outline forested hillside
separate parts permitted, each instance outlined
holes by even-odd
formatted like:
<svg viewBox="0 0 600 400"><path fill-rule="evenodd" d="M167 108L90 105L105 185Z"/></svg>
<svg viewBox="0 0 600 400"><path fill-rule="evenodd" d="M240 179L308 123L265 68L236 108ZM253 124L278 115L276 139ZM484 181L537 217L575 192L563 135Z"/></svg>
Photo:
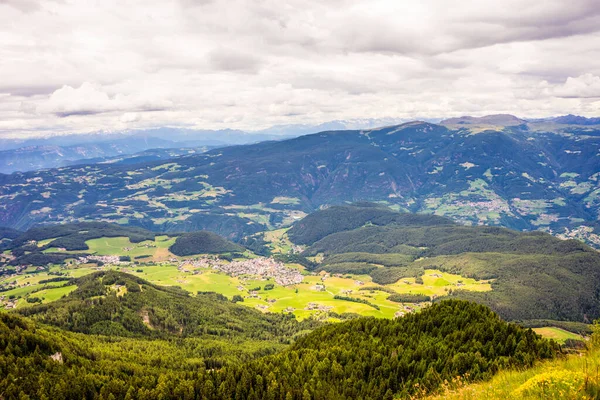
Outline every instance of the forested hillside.
<svg viewBox="0 0 600 400"><path fill-rule="evenodd" d="M335 206L312 213L293 225L288 231L288 236L294 243L308 245L312 244L331 234L356 229L368 224L380 226L391 224L405 226L416 226L420 227L442 225L455 225L451 220L436 216L406 213L400 213L386 207L371 203L356 203L352 205Z"/></svg>
<svg viewBox="0 0 600 400"><path fill-rule="evenodd" d="M65 297L53 302L19 310L21 314L31 317L36 320L75 332L113 336L134 337L167 337L171 335L182 337L199 337L205 335L217 338L230 337L241 337L249 339L271 340L277 342L289 342L296 333L313 327L318 323L308 320L299 324L292 315L276 314L262 314L257 311L231 302L226 297L216 293L200 293L193 297L187 292L176 287L165 287L154 285L144 280L131 275L114 271L99 272L69 281L68 285L77 284L77 289Z"/></svg>
<svg viewBox="0 0 600 400"><path fill-rule="evenodd" d="M211 254L220 253L243 252L245 249L241 246L231 242L211 232L205 231L200 231L198 232L187 233L178 236L175 242L169 249L173 254L180 256L186 256L196 254Z"/></svg>
<svg viewBox="0 0 600 400"><path fill-rule="evenodd" d="M437 304L418 314L395 320L367 318L322 327L300 339L290 348L277 354L246 362L225 363L224 367L214 366L204 358L227 347L229 359L248 351L236 341L210 342L191 338L184 341L111 338L70 333L51 328L5 313L0 313L0 345L4 350L0 355L0 391L5 399L30 398L99 399L299 399L390 399L397 395L403 398L414 393L435 391L446 380L459 375L468 380L489 378L500 368L530 366L539 359L554 357L558 349L556 345L516 325L505 323L485 307L461 301L451 301ZM247 347L257 346L248 341Z"/></svg>
<svg viewBox="0 0 600 400"><path fill-rule="evenodd" d="M420 278L427 269L445 271L480 280L491 280L492 292L467 292L458 287L444 295L469 299L489 306L505 318L512 320L542 319L588 321L600 317L600 300L598 296L600 277L600 254L577 240L560 240L542 232L520 232L494 227L473 227L457 225L441 218L400 214L381 207L354 205L318 211L295 224L289 231L291 241L309 245L302 255L309 256L323 255L319 268L332 273L368 273L378 284L390 284L405 278Z"/></svg>

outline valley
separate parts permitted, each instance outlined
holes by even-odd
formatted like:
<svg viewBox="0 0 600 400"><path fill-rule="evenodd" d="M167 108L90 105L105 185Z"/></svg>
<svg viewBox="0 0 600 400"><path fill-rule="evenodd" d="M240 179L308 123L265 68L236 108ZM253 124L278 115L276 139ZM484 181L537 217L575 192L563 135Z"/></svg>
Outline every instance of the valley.
<svg viewBox="0 0 600 400"><path fill-rule="evenodd" d="M4 308L8 309L26 307L35 304L31 299L39 299L41 303L51 302L74 290L75 286L67 284L71 278L76 278L102 270L115 270L129 273L159 285L177 286L191 293L204 292L217 292L231 299L236 295L242 296L243 300L240 304L267 312L291 312L299 319L321 315L326 318L330 312L338 314L349 313L360 315L390 318L422 308L421 304L398 303L388 300L390 293L421 294L428 296L443 296L453 289L488 291L492 289L488 281L479 281L435 270L426 270L421 284L415 283L415 278L410 277L389 285L375 285L369 275L316 273L308 271L300 264L286 264L287 269L295 271L301 281L283 285L273 277L260 276L243 264L262 259L250 253L247 258L235 259L231 261L221 260L210 255L197 255L193 258L182 258L168 252L168 247L176 241L165 236L157 236L155 242L146 241L133 244L125 237L93 239L86 242L92 255L78 259L66 259L66 265L56 265L47 270L38 270L39 266L26 268L18 274L0 279L0 287L11 288L0 293ZM334 297L344 295L363 300L369 304L346 301ZM137 262L119 261L121 257L128 257ZM57 252L56 248L49 247L44 253ZM97 261L103 262L102 267L96 265ZM272 289L265 289L266 285L273 285ZM51 282L58 277L63 280ZM278 262L270 261L269 266ZM236 271L229 274L223 271Z"/></svg>
<svg viewBox="0 0 600 400"><path fill-rule="evenodd" d="M463 227L441 217L400 213L376 204L360 203L355 205L332 207L312 214L288 228L258 233L248 237L238 245L205 231L170 236L116 225L83 223L33 229L5 244L3 275L0 279L2 308L18 310L54 301L75 290L74 279L102 271L118 271L130 274L158 285L178 287L192 294L215 292L245 307L268 313L293 314L299 321L307 318L325 321L338 321L342 318L361 316L396 318L418 311L441 299L464 298L489 305L507 319L520 321L547 320L548 329L539 331L554 336L553 320L573 321L570 330L583 333L582 322L596 317L600 308L594 294L594 281L573 271L582 261L593 274L600 257L595 251L573 241L562 241L540 233L520 233L494 228ZM553 268L539 275L539 265L553 263ZM575 302L570 293L576 286L580 299ZM562 278L560 284L552 278L553 273ZM515 267L523 272L514 275Z"/></svg>
<svg viewBox="0 0 600 400"><path fill-rule="evenodd" d="M0 0L0 225L0 400L600 400L600 9L598 1L392 1L156 0L150 1Z"/></svg>
<svg viewBox="0 0 600 400"><path fill-rule="evenodd" d="M2 397L128 398L277 399L423 398L438 394L453 397L513 395L525 399L543 382L564 380L577 394L594 393L600 385L594 377L574 372L573 352L595 361L596 321L600 316L600 257L594 196L597 186L595 158L580 166L570 160L585 150L568 150L564 159L544 157L539 150L557 145L596 151L595 134L581 138L561 127L561 140L520 125L462 127L454 121L439 124L415 123L366 131L328 132L285 141L217 149L162 161L100 163L0 176L0 217L8 226L0 229L0 341L6 348L0 359ZM488 146L514 147L499 158L489 158ZM561 376L545 375L536 365L556 365ZM431 157L422 154L425 136L434 143ZM506 388L497 389L496 376L511 382ZM459 148L469 145L469 159L461 158ZM12 384L15 376L26 376L22 383ZM526 158L539 158L534 169Z"/></svg>

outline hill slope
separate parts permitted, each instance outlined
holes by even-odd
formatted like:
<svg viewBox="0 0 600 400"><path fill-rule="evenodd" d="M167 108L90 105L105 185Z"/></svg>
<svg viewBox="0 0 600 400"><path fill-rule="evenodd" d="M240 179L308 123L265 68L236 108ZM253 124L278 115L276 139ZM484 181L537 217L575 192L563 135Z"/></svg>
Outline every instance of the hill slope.
<svg viewBox="0 0 600 400"><path fill-rule="evenodd" d="M216 342L200 341L193 338L178 341L134 339L76 334L51 328L5 313L0 313L0 342L5 347L0 356L0 392L8 399L30 396L39 398L92 399L162 398L167 399L281 399L336 398L390 399L396 394L403 396L414 393L435 390L447 379L459 374L469 374L469 379L488 378L503 367L523 367L532 365L536 360L553 357L558 349L555 345L516 325L505 323L485 307L465 302L453 301L434 305L421 313L395 320L364 318L323 327L298 340L292 347L277 354L246 362L240 359L225 366L211 364L203 357L222 350ZM228 341L226 345L233 354L256 343Z"/></svg>
<svg viewBox="0 0 600 400"><path fill-rule="evenodd" d="M263 314L255 310L230 302L226 297L214 293L202 294L191 297L189 293L176 287L165 287L154 285L140 278L127 274L114 271L96 273L72 280L68 284L76 284L78 288L67 296L52 303L33 306L19 311L23 315L29 316L41 322L72 331L93 334L124 336L161 337L172 335L187 337L209 335L216 337L236 336L256 339L289 341L293 334L311 326L311 322L297 323L293 316L278 314Z"/></svg>
<svg viewBox="0 0 600 400"><path fill-rule="evenodd" d="M241 246L233 243L211 232L205 231L199 231L197 232L187 233L179 236L174 243L169 249L173 254L180 256L185 256L197 254L212 254L232 252L243 252L245 249Z"/></svg>
<svg viewBox="0 0 600 400"><path fill-rule="evenodd" d="M295 224L289 231L291 241L310 245L303 254L307 256L324 255L320 268L333 273L369 273L378 284L391 284L403 278L421 277L427 269L439 270L481 280L492 280L492 292L462 292L459 285L450 295L470 299L487 305L509 320L542 319L589 321L600 316L600 253L575 240L561 240L540 232L519 232L493 227L471 227L452 224L445 219L395 213L390 210L353 205L318 211ZM323 225L324 221L329 229L324 237ZM338 224L330 224L326 221L346 221ZM344 220L349 215L357 218Z"/></svg>

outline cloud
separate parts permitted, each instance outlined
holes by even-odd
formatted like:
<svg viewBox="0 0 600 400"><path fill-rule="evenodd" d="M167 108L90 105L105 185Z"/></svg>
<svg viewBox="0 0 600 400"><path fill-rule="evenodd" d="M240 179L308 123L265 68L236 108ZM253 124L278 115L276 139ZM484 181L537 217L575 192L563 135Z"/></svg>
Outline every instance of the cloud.
<svg viewBox="0 0 600 400"><path fill-rule="evenodd" d="M0 93L11 93L0 98L0 135L28 135L42 129L59 132L80 132L108 129L182 125L201 128L259 129L278 124L312 124L341 119L443 117L468 114L507 113L535 117L570 113L591 116L598 112L598 78L600 74L600 11L596 0L546 0L543 5L526 0L483 1L455 0L449 8L447 0L427 0L408 2L385 0L157 0L152 2L105 0L101 2L73 1L0 0Z"/></svg>
<svg viewBox="0 0 600 400"><path fill-rule="evenodd" d="M65 86L53 92L45 106L44 111L49 112L61 117L73 115L90 115L109 111L113 111L117 109L114 99L112 99L98 87L86 82L78 88L74 88L70 86Z"/></svg>
<svg viewBox="0 0 600 400"><path fill-rule="evenodd" d="M596 76L592 74L588 73L577 77L568 77L564 85L557 87L553 90L553 94L558 97L571 98L600 98L600 76Z"/></svg>
<svg viewBox="0 0 600 400"><path fill-rule="evenodd" d="M39 0L0 0L0 6L6 5L7 6L13 7L23 12L32 12L40 9L40 4Z"/></svg>
<svg viewBox="0 0 600 400"><path fill-rule="evenodd" d="M170 107L169 101L159 101L138 96L132 95L128 96L119 94L111 96L98 85L85 82L78 88L74 88L70 86L64 86L52 93L48 101L43 104L40 111L47 113L51 113L62 118L72 116L79 116L92 115L117 111L131 110L148 111L160 111Z"/></svg>
<svg viewBox="0 0 600 400"><path fill-rule="evenodd" d="M221 48L217 48L208 53L208 62L211 67L217 70L224 71L251 72L257 72L261 64L260 59L254 55L230 49Z"/></svg>

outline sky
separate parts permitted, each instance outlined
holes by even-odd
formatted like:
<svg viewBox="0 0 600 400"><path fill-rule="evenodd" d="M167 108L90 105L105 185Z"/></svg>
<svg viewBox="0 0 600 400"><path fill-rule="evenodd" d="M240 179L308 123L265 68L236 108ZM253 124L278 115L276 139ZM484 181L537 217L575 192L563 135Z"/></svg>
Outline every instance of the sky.
<svg viewBox="0 0 600 400"><path fill-rule="evenodd" d="M126 130L166 126L211 129L256 130L279 124L316 124L328 121L363 118L431 118L508 113L527 118L572 114L600 117L600 8L597 0L298 0L43 0L0 0L0 137L22 137L40 132L61 133Z"/></svg>

